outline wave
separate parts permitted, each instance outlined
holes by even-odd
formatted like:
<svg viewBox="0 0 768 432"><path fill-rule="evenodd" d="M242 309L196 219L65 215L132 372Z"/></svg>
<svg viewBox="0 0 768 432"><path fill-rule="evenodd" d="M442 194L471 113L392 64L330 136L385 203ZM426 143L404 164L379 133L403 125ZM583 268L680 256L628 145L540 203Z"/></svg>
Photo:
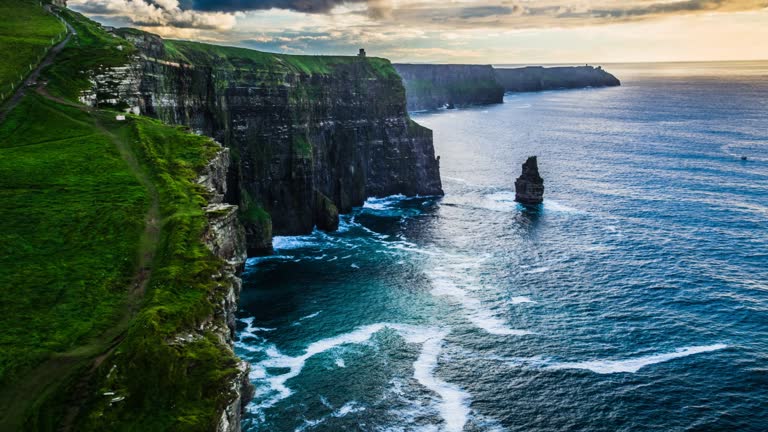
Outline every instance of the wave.
<svg viewBox="0 0 768 432"><path fill-rule="evenodd" d="M365 410L366 408L356 401L352 401L346 403L337 409L334 410L330 415L314 420L305 419L303 424L296 429L296 431L303 431L309 428L313 428L323 423L330 418L341 418L353 413L357 413ZM321 396L321 401L327 408L332 409L333 408L324 397Z"/></svg>
<svg viewBox="0 0 768 432"><path fill-rule="evenodd" d="M515 192L506 190L484 195L482 200L479 205L482 208L489 210L501 212L512 212L522 210L522 205L515 201ZM587 212L554 200L545 199L543 203L543 208L544 212L582 215L587 214Z"/></svg>
<svg viewBox="0 0 768 432"><path fill-rule="evenodd" d="M441 397L437 407L446 425L445 431L456 432L461 431L469 416L469 407L470 395L457 386L446 382L435 376L435 371L442 348L443 341L447 334L446 330L429 327L423 327L401 324L378 323L359 327L350 332L317 341L307 346L302 355L290 356L280 353L274 345L270 345L264 350L268 358L252 365L250 377L257 385L256 399L248 406L249 411L259 413L291 395L292 391L287 385L287 381L299 375L304 367L307 360L314 356L347 344L367 344L373 335L385 329L396 331L407 343L423 345L420 353L414 364L414 378L421 384ZM361 408L356 405L346 404L334 412L333 416L344 416ZM288 370L280 375L271 375L270 370ZM338 367L345 367L343 360L337 358L335 362ZM317 424L325 420L321 419L307 422Z"/></svg>
<svg viewBox="0 0 768 432"><path fill-rule="evenodd" d="M457 386L441 380L434 375L445 334L431 337L423 342L422 350L414 365L414 376L419 383L438 394L441 398L438 409L445 423L445 432L461 432L469 417L469 394Z"/></svg>
<svg viewBox="0 0 768 432"><path fill-rule="evenodd" d="M255 265L262 262L276 260L274 261L285 260L290 260L296 257L289 255L266 255L268 256L250 257L246 260L246 267Z"/></svg>
<svg viewBox="0 0 768 432"><path fill-rule="evenodd" d="M396 204L401 201L406 200L404 199L408 198L401 194L400 194L379 198L368 198L365 202L363 206L364 209L379 210L387 210L392 208Z"/></svg>
<svg viewBox="0 0 768 432"><path fill-rule="evenodd" d="M497 317L489 310L483 306L481 301L473 297L439 272L432 272L427 274L431 277L433 286L431 293L436 296L446 296L455 299L464 309L467 313L467 318L476 326L491 334L498 335L514 335L519 336L533 334L529 331L510 328L504 321Z"/></svg>
<svg viewBox="0 0 768 432"><path fill-rule="evenodd" d="M322 311L318 311L300 318L299 317L299 321L305 321L303 320L311 319L318 316L318 315L322 313Z"/></svg>
<svg viewBox="0 0 768 432"><path fill-rule="evenodd" d="M289 250L305 248L316 246L318 245L318 239L314 236L308 235L306 236L277 236L273 237L272 245L275 250Z"/></svg>
<svg viewBox="0 0 768 432"><path fill-rule="evenodd" d="M553 200L545 199L543 205L545 211L550 212L564 213L573 214L588 214L584 211Z"/></svg>
<svg viewBox="0 0 768 432"><path fill-rule="evenodd" d="M556 363L545 367L548 369L584 369L601 374L624 373L634 373L647 366L697 354L715 351L727 348L726 344L713 344L715 345L695 346L680 348L672 352L647 356L624 360L596 360L581 362L574 362Z"/></svg>
<svg viewBox="0 0 768 432"><path fill-rule="evenodd" d="M539 267L523 272L523 274L537 274L544 273L550 270L550 267Z"/></svg>
<svg viewBox="0 0 768 432"><path fill-rule="evenodd" d="M275 328L257 327L253 326L253 322L256 317L248 317L246 318L240 318L239 321L246 324L246 328L241 331L241 333L247 336L255 336L255 333L260 332L270 332L276 330Z"/></svg>
<svg viewBox="0 0 768 432"><path fill-rule="evenodd" d="M508 301L512 304L535 303L537 303L536 302L528 297L524 296L515 296Z"/></svg>

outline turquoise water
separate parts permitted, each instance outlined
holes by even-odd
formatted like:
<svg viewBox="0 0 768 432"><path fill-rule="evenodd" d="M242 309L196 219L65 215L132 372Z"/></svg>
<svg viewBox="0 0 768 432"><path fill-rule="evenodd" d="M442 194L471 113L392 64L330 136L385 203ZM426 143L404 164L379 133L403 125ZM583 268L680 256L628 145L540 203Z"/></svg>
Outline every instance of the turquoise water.
<svg viewBox="0 0 768 432"><path fill-rule="evenodd" d="M246 431L649 431L768 430L768 64L656 69L636 65L616 72L623 80L623 87L508 95L503 105L414 115L417 121L434 130L446 197L374 199L344 218L339 233L276 238L276 256L250 260L244 278L237 353L253 365L251 377L258 391L243 422ZM536 154L547 187L544 205L528 210L514 203L514 181L526 156Z"/></svg>

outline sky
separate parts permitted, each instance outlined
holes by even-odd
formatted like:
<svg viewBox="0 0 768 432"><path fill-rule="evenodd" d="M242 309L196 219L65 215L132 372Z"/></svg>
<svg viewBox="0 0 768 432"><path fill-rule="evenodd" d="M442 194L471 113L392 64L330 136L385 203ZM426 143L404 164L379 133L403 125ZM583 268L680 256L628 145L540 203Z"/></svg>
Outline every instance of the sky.
<svg viewBox="0 0 768 432"><path fill-rule="evenodd" d="M371 0L68 0L69 7L107 25L136 27L169 38L194 40L292 54L332 54L355 55L359 48L365 48L369 55L388 58L398 62L435 63L529 64L747 60L768 60L768 0Z"/></svg>

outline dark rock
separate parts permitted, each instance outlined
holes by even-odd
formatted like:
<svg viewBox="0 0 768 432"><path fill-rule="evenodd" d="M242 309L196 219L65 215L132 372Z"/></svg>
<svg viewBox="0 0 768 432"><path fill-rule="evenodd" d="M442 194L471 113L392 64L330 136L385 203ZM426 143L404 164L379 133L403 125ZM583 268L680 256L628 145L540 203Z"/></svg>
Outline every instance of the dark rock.
<svg viewBox="0 0 768 432"><path fill-rule="evenodd" d="M525 204L539 204L543 202L544 184L544 180L540 175L538 169L536 156L530 156L522 166L522 175L516 179L515 184L516 196L515 201Z"/></svg>
<svg viewBox="0 0 768 432"><path fill-rule="evenodd" d="M495 68L496 79L504 88L508 92L526 92L548 90L593 87L619 86L620 82L616 77L599 67L586 66L572 67L556 67L546 68L538 66L519 68Z"/></svg>
<svg viewBox="0 0 768 432"><path fill-rule="evenodd" d="M331 200L321 193L317 191L316 196L317 202L315 207L317 212L315 219L318 228L325 231L337 231L339 224L339 213L337 208Z"/></svg>
<svg viewBox="0 0 768 432"><path fill-rule="evenodd" d="M488 104L503 103L504 89L497 81L493 69L490 65L441 65L419 64L394 64L395 68L402 78L406 89L407 107L408 111L427 110L432 110L444 107L457 107Z"/></svg>

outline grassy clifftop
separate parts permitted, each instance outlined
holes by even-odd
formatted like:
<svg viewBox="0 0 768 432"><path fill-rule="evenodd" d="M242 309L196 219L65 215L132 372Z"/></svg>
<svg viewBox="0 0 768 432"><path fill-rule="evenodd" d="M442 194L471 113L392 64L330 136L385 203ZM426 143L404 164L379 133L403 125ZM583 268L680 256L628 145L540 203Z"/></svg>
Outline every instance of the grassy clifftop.
<svg viewBox="0 0 768 432"><path fill-rule="evenodd" d="M167 60L197 65L213 66L220 68L238 69L242 68L264 70L277 73L330 74L339 66L355 64L362 65L372 76L387 78L400 78L388 59L372 57L363 58L352 56L316 56L280 54L263 52L250 49L213 45L195 42L171 40L165 40Z"/></svg>
<svg viewBox="0 0 768 432"><path fill-rule="evenodd" d="M29 66L37 64L50 46L61 39L65 32L65 26L56 18L44 10L36 0L0 0L0 59L0 102L11 94L12 88L18 87L22 80L30 71Z"/></svg>
<svg viewBox="0 0 768 432"><path fill-rule="evenodd" d="M228 378L235 374L236 358L212 332L196 330L209 318L223 295L217 276L223 263L208 250L201 239L207 222L203 209L208 194L195 179L220 147L210 140L148 118L129 116L126 121L116 121L114 111L94 110L72 102L88 84L87 75L102 65L120 66L134 49L129 42L105 33L98 25L71 11L62 13L78 32L42 76L50 84L30 90L0 125L0 249L0 410L0 430L214 430L222 409L233 397ZM195 335L186 341L177 339L179 334Z"/></svg>

